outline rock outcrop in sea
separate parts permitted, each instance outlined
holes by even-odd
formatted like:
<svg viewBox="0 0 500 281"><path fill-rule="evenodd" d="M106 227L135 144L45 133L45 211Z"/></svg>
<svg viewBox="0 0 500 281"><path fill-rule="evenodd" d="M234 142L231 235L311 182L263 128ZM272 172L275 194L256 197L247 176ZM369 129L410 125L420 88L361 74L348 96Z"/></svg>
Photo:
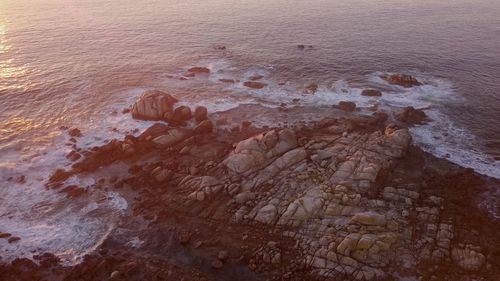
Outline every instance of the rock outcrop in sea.
<svg viewBox="0 0 500 281"><path fill-rule="evenodd" d="M58 280L397 280L404 277L422 280L494 280L500 277L499 225L477 206L476 197L492 180L425 153L413 145L409 129L392 124L386 113L378 112L370 116L360 116L354 113L355 104L340 104L341 113L338 118L326 118L312 124L296 124L288 127L258 128L247 125L235 130L227 130L215 127L205 109L196 107L193 115L198 124L188 125L193 116L189 107L173 109L174 98L158 91L147 91L132 108L132 116L139 118L161 120L137 136L132 135L83 152L70 169L56 171L47 185L53 188L64 188L66 179L74 175L88 175L119 163L128 165L129 169L102 181L102 187L112 188L127 198L131 208L130 220L147 222L142 228L135 223L123 223L122 228L144 241L138 248L129 248L126 241L110 238L94 253L90 253L80 264L64 268L52 254L46 254L38 264L24 258L0 265L0 276L9 281L21 275L24 281L54 277ZM165 114L175 113L179 109L181 118L165 118ZM408 121L415 122L414 113L409 112ZM87 195L75 192L75 197Z"/></svg>

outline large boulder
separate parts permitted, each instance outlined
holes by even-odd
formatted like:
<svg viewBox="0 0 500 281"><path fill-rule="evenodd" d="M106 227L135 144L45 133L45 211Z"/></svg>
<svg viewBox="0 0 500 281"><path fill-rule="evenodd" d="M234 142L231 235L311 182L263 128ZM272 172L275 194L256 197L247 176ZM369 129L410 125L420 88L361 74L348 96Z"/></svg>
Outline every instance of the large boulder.
<svg viewBox="0 0 500 281"><path fill-rule="evenodd" d="M408 88L415 86L418 86L423 85L414 77L409 75L401 74L393 74L389 75L380 77L385 80L391 84L393 84L401 86Z"/></svg>
<svg viewBox="0 0 500 281"><path fill-rule="evenodd" d="M411 106L405 108L401 111L396 114L396 119L402 122L410 124L419 124L424 123L428 120L427 116L423 110L417 109Z"/></svg>
<svg viewBox="0 0 500 281"><path fill-rule="evenodd" d="M162 120L165 114L171 114L173 110L173 104L178 100L168 94L158 90L146 90L133 105L131 110L133 118L147 120Z"/></svg>

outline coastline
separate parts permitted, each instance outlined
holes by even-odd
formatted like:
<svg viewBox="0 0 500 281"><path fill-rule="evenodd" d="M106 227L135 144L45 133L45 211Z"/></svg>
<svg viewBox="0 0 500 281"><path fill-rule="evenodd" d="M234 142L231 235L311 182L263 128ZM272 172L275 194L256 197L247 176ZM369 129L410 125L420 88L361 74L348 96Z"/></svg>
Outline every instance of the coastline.
<svg viewBox="0 0 500 281"><path fill-rule="evenodd" d="M173 110L173 102L161 92L152 99L140 98L131 109L136 118L161 120L169 111L168 122L159 122L137 136L129 135L122 140L114 140L103 146L84 151L75 149L73 169L55 171L46 187L67 193L68 200L86 196L88 189L64 183L70 176L99 174L102 178L94 188L113 189L126 198L131 212L97 249L76 266L63 266L54 255L38 253L34 263L27 259L17 259L11 262L0 262L0 276L7 280L208 280L396 280L401 276L420 280L491 280L500 277L500 250L493 247L500 244L498 222L478 207L481 193L500 182L431 155L412 145L408 127L393 124L383 113L360 116L346 104L337 106L333 115L313 124L298 123L277 128L256 128L248 121L237 128L221 129L222 119L213 120L204 110ZM108 168L118 163L125 164L128 168L113 175ZM79 130L68 130L77 149ZM140 243L129 243L125 237L139 237ZM192 128L185 126L190 119L197 119ZM159 108L162 114L154 116Z"/></svg>

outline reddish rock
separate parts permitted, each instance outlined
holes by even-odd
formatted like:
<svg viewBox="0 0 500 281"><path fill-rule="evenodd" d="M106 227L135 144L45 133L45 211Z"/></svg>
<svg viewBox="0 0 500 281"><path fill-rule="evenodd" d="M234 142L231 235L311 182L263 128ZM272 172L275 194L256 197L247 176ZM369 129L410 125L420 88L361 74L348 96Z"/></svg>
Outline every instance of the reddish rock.
<svg viewBox="0 0 500 281"><path fill-rule="evenodd" d="M7 238L11 236L11 234L10 233L0 232L0 238Z"/></svg>
<svg viewBox="0 0 500 281"><path fill-rule="evenodd" d="M401 86L408 88L415 86L418 86L423 85L414 77L409 75L401 74L391 74L393 75L384 76L380 77L385 80L391 84L393 84Z"/></svg>
<svg viewBox="0 0 500 281"><path fill-rule="evenodd" d="M194 128L194 133L199 134L205 134L210 133L212 132L214 127L212 122L209 120L204 120L198 125Z"/></svg>
<svg viewBox="0 0 500 281"><path fill-rule="evenodd" d="M80 137L81 135L81 131L77 128L70 128L68 131L68 135L72 137Z"/></svg>
<svg viewBox="0 0 500 281"><path fill-rule="evenodd" d="M244 129L248 128L253 124L249 121L244 121L241 123L241 127Z"/></svg>
<svg viewBox="0 0 500 281"><path fill-rule="evenodd" d="M49 180L52 182L59 182L64 181L72 175L72 173L64 170L62 169L57 169L51 176Z"/></svg>
<svg viewBox="0 0 500 281"><path fill-rule="evenodd" d="M380 96L382 95L381 91L373 89L366 89L362 91L361 95L364 96L374 97L375 96Z"/></svg>
<svg viewBox="0 0 500 281"><path fill-rule="evenodd" d="M187 106L180 106L175 109L174 112L173 116L172 121L177 122L184 122L192 118L192 113L191 109Z"/></svg>
<svg viewBox="0 0 500 281"><path fill-rule="evenodd" d="M226 79L222 78L224 79L219 79L220 82L227 83L235 83L236 81L232 79Z"/></svg>
<svg viewBox="0 0 500 281"><path fill-rule="evenodd" d="M340 109L341 110L349 112L353 112L355 110L356 106L357 105L353 102L345 101L341 101L337 104L336 108Z"/></svg>
<svg viewBox="0 0 500 281"><path fill-rule="evenodd" d="M255 89L261 89L268 85L267 84L259 82L251 81L247 81L243 83L244 86Z"/></svg>
<svg viewBox="0 0 500 281"><path fill-rule="evenodd" d="M139 135L138 139L142 141L145 141L153 139L168 132L171 129L166 124L160 123L155 123L144 131L144 132Z"/></svg>
<svg viewBox="0 0 500 281"><path fill-rule="evenodd" d="M207 119L207 116L208 112L206 107L202 106L197 106L195 109L194 113L194 117L197 122L199 122L203 121Z"/></svg>
<svg viewBox="0 0 500 281"><path fill-rule="evenodd" d="M81 154L79 154L79 153L75 151L71 151L66 157L68 159L72 161L76 161L80 159L81 158Z"/></svg>
<svg viewBox="0 0 500 281"><path fill-rule="evenodd" d="M188 68L188 72L193 73L210 73L210 70L208 68L204 67L193 67L189 69Z"/></svg>
<svg viewBox="0 0 500 281"><path fill-rule="evenodd" d="M223 266L223 262L218 259L214 259L211 264L211 267L215 269L221 269Z"/></svg>

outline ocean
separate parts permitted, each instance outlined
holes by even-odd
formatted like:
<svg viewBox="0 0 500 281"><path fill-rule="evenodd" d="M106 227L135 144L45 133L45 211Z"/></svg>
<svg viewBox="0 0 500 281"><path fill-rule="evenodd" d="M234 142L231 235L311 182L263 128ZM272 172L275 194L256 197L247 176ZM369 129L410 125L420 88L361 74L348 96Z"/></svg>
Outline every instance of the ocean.
<svg viewBox="0 0 500 281"><path fill-rule="evenodd" d="M232 110L236 112L234 120L250 120L257 126L272 126L284 121L269 110L283 104L303 108L293 121L321 119L340 100L354 101L363 113L375 108L391 112L407 106L424 109L432 121L427 124L411 127L414 142L428 152L491 177L500 178L500 4L498 0L421 0L315 0L233 1L225 0L187 1L67 0L0 0L0 227L25 234L22 245L13 244L0 248L0 255L6 257L25 256L36 250L53 251L72 263L96 247L127 209L127 202L116 193L100 191L92 195L96 201L76 202L65 200L63 195L43 187L52 169L71 164L64 156L72 149L66 145L67 136L60 126L78 127L84 132L79 144L84 147L98 145L136 129L143 129L152 123L132 120L130 115L121 113L144 89L157 88L176 96L183 104L208 106L209 112ZM379 76L389 73L408 73L418 78L424 85L412 88L403 88L385 83ZM219 79L245 80L254 75L262 75L267 88L252 91L239 83L223 83ZM188 68L193 66L209 67L210 76L181 79ZM378 88L384 93L381 97L364 97L359 94L366 88ZM304 95L304 86L309 83L316 83L319 90L313 95ZM91 185L94 179L79 179L74 184ZM23 176L25 180L6 180ZM103 203L97 198L110 198Z"/></svg>

